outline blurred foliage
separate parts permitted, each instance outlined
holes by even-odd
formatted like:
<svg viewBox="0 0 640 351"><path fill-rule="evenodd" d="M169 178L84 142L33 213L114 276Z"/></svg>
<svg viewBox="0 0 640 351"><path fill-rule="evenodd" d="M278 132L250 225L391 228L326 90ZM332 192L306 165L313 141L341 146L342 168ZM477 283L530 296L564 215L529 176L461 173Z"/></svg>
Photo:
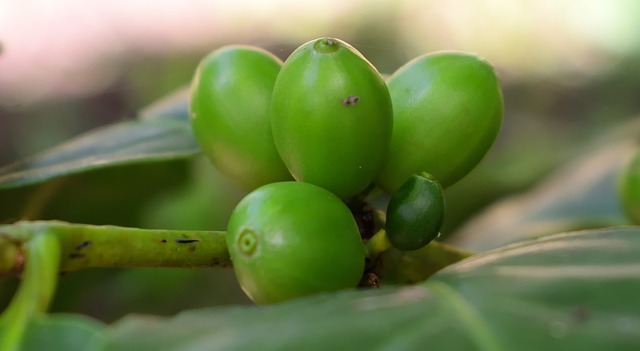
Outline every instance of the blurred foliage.
<svg viewBox="0 0 640 351"><path fill-rule="evenodd" d="M235 206L246 193L215 170L204 156L198 156L191 163L191 172L189 181L181 186L166 192L149 203L142 210L141 227L186 230L226 230L227 222L232 210Z"/></svg>
<svg viewBox="0 0 640 351"><path fill-rule="evenodd" d="M478 213L455 233L451 241L456 245L475 251L483 251L516 242L561 232L632 224L622 210L619 184L622 170L630 163L633 156L640 149L640 119L635 119L606 131L599 138L584 145L571 161L556 170L526 192L509 196L492 204L485 210Z"/></svg>
<svg viewBox="0 0 640 351"><path fill-rule="evenodd" d="M140 210L143 205L152 201L154 195L165 192L169 188L178 186L186 180L188 161L172 161L171 162L120 167L62 177L49 182L31 186L5 190L1 193L4 201L0 201L0 215L6 223L22 219L57 219L76 223L97 224L111 224L125 226L140 226Z"/></svg>
<svg viewBox="0 0 640 351"><path fill-rule="evenodd" d="M145 268L120 270L112 269L96 269L79 271L61 277L55 299L51 307L50 312L77 313L84 314L106 322L111 322L131 313L162 315L172 315L186 309L212 306L246 304L252 303L241 291L232 269L167 269Z"/></svg>

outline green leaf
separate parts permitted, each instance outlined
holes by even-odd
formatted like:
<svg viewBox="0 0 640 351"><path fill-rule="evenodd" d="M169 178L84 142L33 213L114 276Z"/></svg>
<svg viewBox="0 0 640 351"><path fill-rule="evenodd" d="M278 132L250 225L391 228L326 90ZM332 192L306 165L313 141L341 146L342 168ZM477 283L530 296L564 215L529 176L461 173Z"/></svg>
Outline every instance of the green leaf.
<svg viewBox="0 0 640 351"><path fill-rule="evenodd" d="M585 146L580 156L574 161L557 170L526 193L509 197L494 204L470 220L450 238L449 243L473 251L484 251L511 243L560 232L592 228L631 224L621 208L617 190L619 177L623 168L637 151L640 140L640 120L634 120L606 134L600 139Z"/></svg>
<svg viewBox="0 0 640 351"><path fill-rule="evenodd" d="M420 285L326 294L267 307L234 307L206 309L184 312L172 318L130 316L107 328L107 350L381 350L575 350L637 350L640 346L640 260L637 253L640 248L640 227L623 227L555 235L477 255L450 266Z"/></svg>
<svg viewBox="0 0 640 351"><path fill-rule="evenodd" d="M189 115L188 111L189 107L189 87L184 87L173 92L146 107L139 112L139 117L141 120L164 119L173 119L177 120L188 121Z"/></svg>
<svg viewBox="0 0 640 351"><path fill-rule="evenodd" d="M59 315L46 315L33 319L28 326L23 344L21 346L21 350L27 351L31 350L38 351L42 350L53 351L84 350L82 351L101 350L105 344L104 326L96 321L88 318L77 315L69 315L61 314Z"/></svg>
<svg viewBox="0 0 640 351"><path fill-rule="evenodd" d="M184 91L180 91L146 110L142 114L140 118L115 124L90 131L58 146L31 157L0 168L0 189L10 188L43 182L62 176L110 167L132 164L165 161L189 157L200 152L199 147L193 136L188 118L187 98Z"/></svg>
<svg viewBox="0 0 640 351"><path fill-rule="evenodd" d="M9 223L21 219L53 219L76 223L107 224L134 227L140 227L140 219L145 206L151 205L165 192L185 185L188 180L190 159L148 163L109 168L57 178L49 182L22 187L0 190L0 218Z"/></svg>
<svg viewBox="0 0 640 351"><path fill-rule="evenodd" d="M232 211L237 204L247 193L218 171L202 154L189 160L189 176L182 186L176 188L166 192L150 201L143 212L142 226L148 228L158 228L182 230L226 230L229 217Z"/></svg>

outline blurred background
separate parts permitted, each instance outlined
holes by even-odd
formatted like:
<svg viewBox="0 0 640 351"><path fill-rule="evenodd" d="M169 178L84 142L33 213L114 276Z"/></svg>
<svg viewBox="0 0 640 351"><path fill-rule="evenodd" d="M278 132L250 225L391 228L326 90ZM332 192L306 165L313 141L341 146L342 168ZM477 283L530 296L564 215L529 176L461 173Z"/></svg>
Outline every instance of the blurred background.
<svg viewBox="0 0 640 351"><path fill-rule="evenodd" d="M198 61L210 51L226 44L245 44L263 47L282 58L306 41L322 36L337 36L359 49L382 73L391 73L413 57L439 50L460 50L476 53L494 63L503 85L505 101L504 123L498 141L482 163L466 179L447 190L448 215L443 233L446 238L471 216L500 198L526 191L574 157L585 144L617 125L638 119L640 107L640 2L633 0L491 0L462 1L372 0L251 1L157 0L98 1L62 0L0 0L0 166L27 157L96 127L134 118L137 112L158 99L189 84ZM43 189L21 189L0 193L1 221L9 222L19 218L55 218L78 222L183 229L225 229L227 216L242 194L202 159L111 170L77 177L44 191L50 201L42 203ZM171 314L186 308L248 302L239 290L230 271L137 270L86 271L63 277L53 311L81 312L109 322L131 312ZM15 288L15 281L1 282L0 299L5 302ZM125 183L136 192L117 190Z"/></svg>

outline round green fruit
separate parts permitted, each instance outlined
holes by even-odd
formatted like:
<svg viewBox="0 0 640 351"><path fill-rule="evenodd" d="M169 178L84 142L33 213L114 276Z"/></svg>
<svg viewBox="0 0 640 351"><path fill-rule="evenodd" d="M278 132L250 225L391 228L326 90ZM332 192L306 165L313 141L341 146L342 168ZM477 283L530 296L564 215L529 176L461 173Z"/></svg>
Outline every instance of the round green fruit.
<svg viewBox="0 0 640 351"><path fill-rule="evenodd" d="M386 156L393 122L391 100L386 84L377 71L358 51L345 42L330 38L321 38L306 43L293 52L285 62L276 80L272 100L272 127L274 140L280 156L295 179L321 186L342 198L348 198L364 190L372 181L379 171Z"/></svg>
<svg viewBox="0 0 640 351"><path fill-rule="evenodd" d="M357 225L348 208L338 197L326 190L311 184L299 182L280 182L263 186L246 196L233 211L228 227L227 244L236 275L243 290L256 304L269 304L326 291L333 291L356 287L364 271L365 251Z"/></svg>
<svg viewBox="0 0 640 351"><path fill-rule="evenodd" d="M290 174L282 162L276 150L271 132L269 112L273 87L282 63L278 58L261 49L245 46L227 46L212 52L201 61L194 76L191 88L190 111L191 124L197 140L203 152L221 172L247 190L251 190L268 183L291 179Z"/></svg>
<svg viewBox="0 0 640 351"><path fill-rule="evenodd" d="M411 175L425 171L436 177L445 189L463 177L475 167L493 144L501 126L503 114L503 99L499 83L493 67L485 60L470 54L450 52L442 52L419 57L409 62L392 75L387 83L392 98L394 114L393 134L386 163L377 178L376 183L389 193L394 193Z"/></svg>
<svg viewBox="0 0 640 351"><path fill-rule="evenodd" d="M444 202L443 189L437 180L427 173L422 173L411 176L392 197L387 208L386 227L387 237L392 245L400 250L409 251L422 248L438 236L444 219Z"/></svg>
<svg viewBox="0 0 640 351"><path fill-rule="evenodd" d="M624 169L622 172L619 191L624 211L634 224L640 224L640 152L638 152L628 165Z"/></svg>

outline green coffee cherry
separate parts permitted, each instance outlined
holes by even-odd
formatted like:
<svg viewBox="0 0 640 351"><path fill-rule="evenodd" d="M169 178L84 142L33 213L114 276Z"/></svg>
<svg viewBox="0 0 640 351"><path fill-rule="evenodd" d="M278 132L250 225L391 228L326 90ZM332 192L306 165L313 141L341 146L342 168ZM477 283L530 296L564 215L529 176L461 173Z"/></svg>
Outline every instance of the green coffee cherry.
<svg viewBox="0 0 640 351"><path fill-rule="evenodd" d="M623 209L631 221L636 224L640 224L640 152L638 152L628 165L623 169L621 177L619 192Z"/></svg>
<svg viewBox="0 0 640 351"><path fill-rule="evenodd" d="M242 288L252 300L259 304L269 304L326 291L333 291L356 287L364 271L365 251L356 223L346 205L332 193L315 185L299 182L280 182L263 186L246 196L233 211L228 227L227 244L235 271Z"/></svg>
<svg viewBox="0 0 640 351"><path fill-rule="evenodd" d="M440 231L444 218L444 202L443 189L437 180L427 173L422 173L411 176L392 197L387 208L387 214L386 227L387 237L393 246L401 250L408 251L420 249L437 237Z"/></svg>
<svg viewBox="0 0 640 351"><path fill-rule="evenodd" d="M264 184L292 178L280 158L274 145L271 132L269 111L272 91L277 75L281 67L281 61L271 54L261 49L245 46L227 46L213 52L200 62L191 87L190 113L192 127L203 152L216 167L224 174L247 190L252 190Z"/></svg>
<svg viewBox="0 0 640 351"><path fill-rule="evenodd" d="M503 109L502 93L494 69L488 62L474 55L450 52L444 52L418 57L400 68L388 81L394 112L393 133L387 160L375 183L392 194L414 173L425 171L436 177L444 188L455 183L473 169L493 144L502 123Z"/></svg>
<svg viewBox="0 0 640 351"><path fill-rule="evenodd" d="M321 38L307 43L296 49L286 61L276 80L272 100L272 127L274 140L278 151L291 174L298 180L318 185L346 199L360 192L368 186L378 172L386 156L392 129L392 110L390 96L384 81L374 67L355 49L345 42L330 38Z"/></svg>

